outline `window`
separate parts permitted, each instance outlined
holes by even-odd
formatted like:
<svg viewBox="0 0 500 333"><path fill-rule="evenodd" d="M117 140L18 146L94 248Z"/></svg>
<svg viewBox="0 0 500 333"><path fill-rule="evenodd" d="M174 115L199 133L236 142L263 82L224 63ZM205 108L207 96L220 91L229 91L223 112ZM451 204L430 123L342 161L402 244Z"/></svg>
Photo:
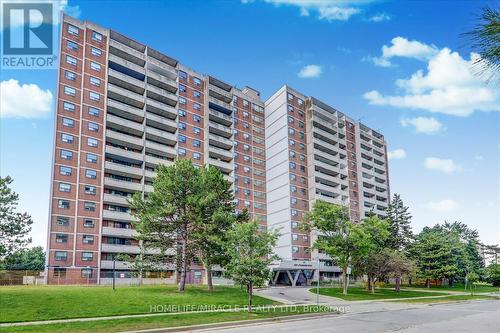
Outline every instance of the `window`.
<svg viewBox="0 0 500 333"><path fill-rule="evenodd" d="M86 169L85 176L86 174L86 178L95 179L97 178L97 171L95 170L90 169Z"/></svg>
<svg viewBox="0 0 500 333"><path fill-rule="evenodd" d="M91 153L87 153L86 156L86 161L89 163L97 163L97 155Z"/></svg>
<svg viewBox="0 0 500 333"><path fill-rule="evenodd" d="M100 72L101 68L101 65L95 62L91 61L90 65L90 69L95 71Z"/></svg>
<svg viewBox="0 0 500 333"><path fill-rule="evenodd" d="M67 243L68 239L68 235L66 234L56 234L56 243Z"/></svg>
<svg viewBox="0 0 500 333"><path fill-rule="evenodd" d="M92 38L94 41L101 42L102 40L102 34L99 33L95 31L92 31Z"/></svg>
<svg viewBox="0 0 500 333"><path fill-rule="evenodd" d="M89 84L99 87L100 85L100 79L96 78L97 77L90 76L89 82L91 83Z"/></svg>
<svg viewBox="0 0 500 333"><path fill-rule="evenodd" d="M72 160L73 153L72 152L67 150L62 150L61 148L60 153L60 158L68 160Z"/></svg>
<svg viewBox="0 0 500 333"><path fill-rule="evenodd" d="M195 77L192 78L194 84L199 86L200 84L201 86L201 80L199 78Z"/></svg>
<svg viewBox="0 0 500 333"><path fill-rule="evenodd" d="M79 29L77 27L70 24L68 24L68 27L67 32L70 34L78 36L79 34Z"/></svg>
<svg viewBox="0 0 500 333"><path fill-rule="evenodd" d="M294 111L294 109L292 105L288 105L288 111L291 113L295 112Z"/></svg>
<svg viewBox="0 0 500 333"><path fill-rule="evenodd" d="M55 260L58 261L66 261L67 259L67 252L65 251L55 251Z"/></svg>
<svg viewBox="0 0 500 333"><path fill-rule="evenodd" d="M292 101L294 98L295 97L291 94L288 94L288 100Z"/></svg>
<svg viewBox="0 0 500 333"><path fill-rule="evenodd" d="M200 134L201 133L201 129L197 127L193 127L193 133L196 134Z"/></svg>
<svg viewBox="0 0 500 333"><path fill-rule="evenodd" d="M89 91L89 98L94 101L99 101L100 99L100 95L97 93L91 91L90 93Z"/></svg>
<svg viewBox="0 0 500 333"><path fill-rule="evenodd" d="M89 278L89 279L93 277L93 271L92 269L88 269L86 268L81 270L81 277L84 278Z"/></svg>
<svg viewBox="0 0 500 333"><path fill-rule="evenodd" d="M298 228L298 222L293 222L291 223L292 227L293 228Z"/></svg>
<svg viewBox="0 0 500 333"><path fill-rule="evenodd" d="M194 139L192 143L193 147L200 147L201 145L201 141L199 140Z"/></svg>
<svg viewBox="0 0 500 333"><path fill-rule="evenodd" d="M178 126L179 130L185 130L186 128L186 124L181 122L179 122Z"/></svg>
<svg viewBox="0 0 500 333"><path fill-rule="evenodd" d="M248 101L243 99L243 107L248 107L249 103Z"/></svg>
<svg viewBox="0 0 500 333"><path fill-rule="evenodd" d="M71 185L66 183L59 183L59 191L62 192L71 192Z"/></svg>
<svg viewBox="0 0 500 333"><path fill-rule="evenodd" d="M293 197L291 199L291 204L293 205L297 204L298 201L297 198Z"/></svg>
<svg viewBox="0 0 500 333"><path fill-rule="evenodd" d="M78 49L78 44L72 41L68 40L67 41L66 45L68 50L70 50L77 51Z"/></svg>
<svg viewBox="0 0 500 333"><path fill-rule="evenodd" d="M292 246L292 252L294 253L298 253L299 251L299 247L297 246Z"/></svg>
<svg viewBox="0 0 500 333"><path fill-rule="evenodd" d="M72 171L71 167L64 166L60 166L60 174L63 175L67 176L71 176Z"/></svg>
<svg viewBox="0 0 500 333"><path fill-rule="evenodd" d="M96 204L93 202L84 202L84 210L87 211L94 212L96 209Z"/></svg>
<svg viewBox="0 0 500 333"><path fill-rule="evenodd" d="M69 200L59 199L58 202L58 208L63 209L68 209L70 208L70 204Z"/></svg>
<svg viewBox="0 0 500 333"><path fill-rule="evenodd" d="M93 122L89 122L88 125L88 130L94 132L98 132L99 130L99 126L98 124Z"/></svg>
<svg viewBox="0 0 500 333"><path fill-rule="evenodd" d="M96 187L94 186L89 185L85 185L85 193L91 195L95 195L96 193Z"/></svg>
<svg viewBox="0 0 500 333"><path fill-rule="evenodd" d="M297 217L298 215L298 211L295 209L291 209L291 216L293 217Z"/></svg>
<svg viewBox="0 0 500 333"><path fill-rule="evenodd" d="M88 110L88 114L92 116L99 116L100 112L100 110L96 108L92 107L89 107Z"/></svg>
<svg viewBox="0 0 500 333"><path fill-rule="evenodd" d="M185 105L187 102L185 98L181 97L178 98L179 104L181 104Z"/></svg>
<svg viewBox="0 0 500 333"><path fill-rule="evenodd" d="M186 90L187 90L185 85L181 84L179 84L179 91L182 92L186 92Z"/></svg>
<svg viewBox="0 0 500 333"><path fill-rule="evenodd" d="M289 166L291 169L295 169L296 167L296 163L294 162L289 162Z"/></svg>
<svg viewBox="0 0 500 333"><path fill-rule="evenodd" d="M180 79L185 80L187 79L187 73L183 71L179 71L178 74Z"/></svg>
<svg viewBox="0 0 500 333"><path fill-rule="evenodd" d="M201 117L198 115L193 115L193 120L196 122L200 122L201 121Z"/></svg>
<svg viewBox="0 0 500 333"><path fill-rule="evenodd" d="M74 81L76 80L76 74L72 72L66 70L65 73L65 78L69 80Z"/></svg>
<svg viewBox="0 0 500 333"><path fill-rule="evenodd" d="M97 57L100 57L102 55L102 51L100 49L93 47L91 49L91 54Z"/></svg>
<svg viewBox="0 0 500 333"><path fill-rule="evenodd" d="M94 226L94 220L90 219L84 219L83 224L84 227L87 228L93 228Z"/></svg>
<svg viewBox="0 0 500 333"><path fill-rule="evenodd" d="M193 103L193 108L196 110L200 110L201 109L201 105L198 103Z"/></svg>
<svg viewBox="0 0 500 333"><path fill-rule="evenodd" d="M298 235L296 234L292 234L292 239L293 241L297 241L298 239Z"/></svg>
<svg viewBox="0 0 500 333"><path fill-rule="evenodd" d="M93 259L93 253L91 252L82 252L81 259L83 261L92 261Z"/></svg>
<svg viewBox="0 0 500 333"><path fill-rule="evenodd" d="M196 152L193 152L193 158L197 160L200 160L201 156L200 153Z"/></svg>
<svg viewBox="0 0 500 333"><path fill-rule="evenodd" d="M185 117L186 115L186 111L181 109L179 109L178 113L180 117Z"/></svg>
<svg viewBox="0 0 500 333"><path fill-rule="evenodd" d="M289 141L290 146L294 146L295 145L295 141L291 139Z"/></svg>
<svg viewBox="0 0 500 333"><path fill-rule="evenodd" d="M299 98L297 100L298 105L301 106L303 105L303 100Z"/></svg>
<svg viewBox="0 0 500 333"><path fill-rule="evenodd" d="M82 239L83 244L94 244L94 236L90 235L84 235L83 234Z"/></svg>
<svg viewBox="0 0 500 333"><path fill-rule="evenodd" d="M183 148L179 148L178 150L178 154L181 156L185 156L186 154L186 150Z"/></svg>
<svg viewBox="0 0 500 333"><path fill-rule="evenodd" d="M87 138L87 145L90 147L96 147L98 146L98 142L97 139L93 138Z"/></svg>
<svg viewBox="0 0 500 333"><path fill-rule="evenodd" d="M199 99L201 97L201 93L198 91L194 90L193 92L193 96L194 98Z"/></svg>
<svg viewBox="0 0 500 333"><path fill-rule="evenodd" d="M76 89L71 87L65 86L64 89L64 93L67 95L71 96L75 96L76 94Z"/></svg>
<svg viewBox="0 0 500 333"><path fill-rule="evenodd" d="M56 220L57 225L60 226L68 226L69 224L69 218L67 217L58 216Z"/></svg>
<svg viewBox="0 0 500 333"><path fill-rule="evenodd" d="M70 65L76 66L77 64L77 59L71 56L67 55L66 56L66 63Z"/></svg>
<svg viewBox="0 0 500 333"><path fill-rule="evenodd" d="M75 110L75 105L72 103L68 102L64 102L63 105L63 109L67 111L74 112Z"/></svg>
<svg viewBox="0 0 500 333"><path fill-rule="evenodd" d="M184 143L186 142L186 137L183 135L179 135L178 140L179 138L179 142Z"/></svg>

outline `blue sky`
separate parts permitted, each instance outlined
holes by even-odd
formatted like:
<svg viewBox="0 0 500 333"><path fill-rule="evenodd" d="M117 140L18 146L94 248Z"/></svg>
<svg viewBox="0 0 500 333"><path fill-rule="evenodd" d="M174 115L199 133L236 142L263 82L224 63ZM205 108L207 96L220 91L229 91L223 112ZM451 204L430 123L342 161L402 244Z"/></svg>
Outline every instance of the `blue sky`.
<svg viewBox="0 0 500 333"><path fill-rule="evenodd" d="M390 176L392 192L400 193L412 212L414 230L440 222L459 220L478 230L486 243L499 243L499 207L500 99L498 86L487 85L470 74L471 51L462 33L470 29L481 8L494 2L468 1L378 1L293 0L235 1L128 1L119 6L116 1L71 1L65 9L79 17L116 30L154 47L198 71L210 74L240 87L248 85L260 90L264 100L284 84L317 98L384 133L391 151ZM21 196L20 209L30 212L35 221L32 234L35 245L45 245L48 210L56 70L1 70L2 98L0 125L0 175L14 177L14 188Z"/></svg>

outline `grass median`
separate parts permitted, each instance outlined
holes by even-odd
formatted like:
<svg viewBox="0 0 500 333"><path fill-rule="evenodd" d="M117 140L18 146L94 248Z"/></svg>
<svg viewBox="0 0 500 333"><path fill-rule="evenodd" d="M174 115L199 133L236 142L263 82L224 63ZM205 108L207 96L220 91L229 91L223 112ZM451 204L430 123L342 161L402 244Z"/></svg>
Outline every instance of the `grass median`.
<svg viewBox="0 0 500 333"><path fill-rule="evenodd" d="M227 286L216 286L213 292L206 291L206 286L187 286L185 293L178 293L176 286L167 286L162 286L118 287L114 292L111 287L42 286L28 286L0 287L0 323L76 318L81 318L150 313L154 311L154 307L163 306L162 312L177 312L179 307L194 306L243 306L247 304L247 295L245 291L237 287ZM266 305L277 304L274 301L260 297L254 296L254 305Z"/></svg>
<svg viewBox="0 0 500 333"><path fill-rule="evenodd" d="M394 299L399 298L422 297L436 296L447 295L447 293L437 292L433 292L431 293L423 291L411 291L402 289L399 293L391 289L375 289L374 294L364 288L358 287L349 287L347 296L342 294L342 288L334 287L324 287L319 289L319 294L327 296L334 297L349 301L373 300ZM317 289L314 288L309 290L314 293L317 293Z"/></svg>

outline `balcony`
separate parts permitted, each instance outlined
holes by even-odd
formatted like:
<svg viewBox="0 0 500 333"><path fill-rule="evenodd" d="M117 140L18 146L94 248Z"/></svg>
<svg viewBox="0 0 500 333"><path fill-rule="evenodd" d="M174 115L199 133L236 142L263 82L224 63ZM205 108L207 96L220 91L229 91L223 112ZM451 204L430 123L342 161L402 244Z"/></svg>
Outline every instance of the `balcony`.
<svg viewBox="0 0 500 333"><path fill-rule="evenodd" d="M212 145L225 149L231 149L233 146L233 141L220 136L219 135L209 134L209 144Z"/></svg>
<svg viewBox="0 0 500 333"><path fill-rule="evenodd" d="M146 125L151 126L158 128L164 129L170 132L175 133L177 130L177 122L169 118L163 117L153 113L148 112L146 115Z"/></svg>
<svg viewBox="0 0 500 333"><path fill-rule="evenodd" d="M176 119L177 117L177 110L174 108L168 105L149 98L146 101L146 110L153 113L170 118L171 119Z"/></svg>
<svg viewBox="0 0 500 333"><path fill-rule="evenodd" d="M147 97L161 102L174 107L177 105L178 98L177 95L173 94L170 92L166 90L157 87L149 83L147 85Z"/></svg>
<svg viewBox="0 0 500 333"><path fill-rule="evenodd" d="M145 179L149 181L150 181L156 176L156 172L149 170L145 170Z"/></svg>
<svg viewBox="0 0 500 333"><path fill-rule="evenodd" d="M147 193L149 193L153 192L153 186L151 185L145 185L144 187L144 191Z"/></svg>
<svg viewBox="0 0 500 333"><path fill-rule="evenodd" d="M107 193L104 193L103 200L104 203L107 204L114 204L123 205L121 206L129 205L128 200L129 198L125 196L115 195Z"/></svg>
<svg viewBox="0 0 500 333"><path fill-rule="evenodd" d="M107 236L112 236L121 237L132 238L136 237L138 233L137 230L128 228L122 228L106 227L102 227L102 235Z"/></svg>
<svg viewBox="0 0 500 333"><path fill-rule="evenodd" d="M317 134L321 137L315 136L319 139L334 145L337 143L338 139L337 135L335 134L333 134L320 128L315 126L313 126L313 137L315 132Z"/></svg>
<svg viewBox="0 0 500 333"><path fill-rule="evenodd" d="M107 155L111 157L115 157L122 160L124 159L127 161L135 163L142 163L143 159L143 154L138 152L133 151L120 148L109 145L106 145L105 150L106 155Z"/></svg>
<svg viewBox="0 0 500 333"><path fill-rule="evenodd" d="M209 156L218 159L222 160L226 162L230 162L233 158L233 152L229 150L222 149L214 146L209 146Z"/></svg>
<svg viewBox="0 0 500 333"><path fill-rule="evenodd" d="M141 138L129 135L119 132L113 130L107 129L106 132L106 141L112 143L131 147L135 149L142 149L143 143L143 139Z"/></svg>
<svg viewBox="0 0 500 333"><path fill-rule="evenodd" d="M209 120L214 121L227 126L231 126L233 122L233 117L218 111L211 109L209 109Z"/></svg>
<svg viewBox="0 0 500 333"><path fill-rule="evenodd" d="M126 60L118 56L111 53L110 52L108 59L109 61L132 70L144 76L146 71L144 67L140 66L135 63L131 61Z"/></svg>
<svg viewBox="0 0 500 333"><path fill-rule="evenodd" d="M117 100L135 107L141 109L144 107L145 101L144 96L135 93L129 90L122 88L111 83L108 83L108 97L112 99Z"/></svg>
<svg viewBox="0 0 500 333"><path fill-rule="evenodd" d="M145 90L146 84L145 82L132 77L128 75L122 73L111 68L108 68L108 82L142 95Z"/></svg>
<svg viewBox="0 0 500 333"><path fill-rule="evenodd" d="M162 144L157 142L146 140L145 146L146 150L147 153L151 153L164 157L168 157L173 158L177 157L177 151L174 147L167 145Z"/></svg>
<svg viewBox="0 0 500 333"><path fill-rule="evenodd" d="M163 143L174 147L177 142L177 136L174 134L155 128L147 126L146 129L146 139Z"/></svg>
<svg viewBox="0 0 500 333"><path fill-rule="evenodd" d="M214 166L220 169L222 172L227 174L232 172L234 168L233 163L231 162L224 162L224 161L212 158L209 158L208 161L209 164Z"/></svg>
<svg viewBox="0 0 500 333"><path fill-rule="evenodd" d="M231 138L233 134L233 131L231 127L229 127L210 121L209 122L209 132L212 133L219 135L226 138Z"/></svg>
<svg viewBox="0 0 500 333"><path fill-rule="evenodd" d="M174 94L177 92L178 86L177 82L169 77L153 71L149 70L147 72L147 82L158 87L166 90Z"/></svg>
<svg viewBox="0 0 500 333"><path fill-rule="evenodd" d="M129 133L136 136L142 136L144 132L144 126L140 123L139 123L122 118L111 114L107 114L106 118L106 122L108 127L113 128L121 132Z"/></svg>
<svg viewBox="0 0 500 333"><path fill-rule="evenodd" d="M216 86L211 83L209 85L209 95L216 98L221 100L226 103L230 103L232 100L232 95L230 91L227 91Z"/></svg>
<svg viewBox="0 0 500 333"><path fill-rule="evenodd" d="M130 267L132 267L130 263L125 261L115 261L115 266L114 268L117 270L127 270L132 268ZM113 269L113 262L112 260L101 260L101 263L100 268L103 269ZM104 246L105 245L111 245L109 244L103 244L103 248Z"/></svg>
<svg viewBox="0 0 500 333"><path fill-rule="evenodd" d="M217 110L227 114L231 114L232 112L232 106L228 103L222 101L213 97L209 97L208 99L209 101L210 107Z"/></svg>
<svg viewBox="0 0 500 333"><path fill-rule="evenodd" d="M132 222L136 220L135 219L130 213L115 211L108 210L104 209L103 212L103 219L107 220L118 221Z"/></svg>
<svg viewBox="0 0 500 333"><path fill-rule="evenodd" d="M144 66L146 58L145 54L133 48L119 42L113 39L109 39L109 50L110 54L116 55L126 60L134 63L140 66Z"/></svg>
<svg viewBox="0 0 500 333"><path fill-rule="evenodd" d="M138 167L134 167L120 164L111 162L109 161L105 161L105 172L114 174L126 177L130 177L136 179L141 179L143 175L143 169Z"/></svg>
<svg viewBox="0 0 500 333"><path fill-rule="evenodd" d="M101 246L101 250L102 252L115 253L134 254L138 254L141 252L139 246L137 245L124 245L112 244L102 243Z"/></svg>
<svg viewBox="0 0 500 333"><path fill-rule="evenodd" d="M173 163L172 160L164 159L159 158L154 156L146 155L145 158L146 166L148 167L155 168L159 165L162 164L167 166L172 164Z"/></svg>
<svg viewBox="0 0 500 333"><path fill-rule="evenodd" d="M134 107L128 104L123 103L119 101L107 98L107 110L108 112L127 119L138 122L142 122L144 118L144 110L139 108Z"/></svg>
<svg viewBox="0 0 500 333"><path fill-rule="evenodd" d="M321 146L321 151L324 151L331 155L335 155L334 156L338 154L338 146L332 144L328 142L322 140L316 137L314 137L312 141L314 146L315 145ZM320 150L319 148L315 147L313 148L316 150Z"/></svg>
<svg viewBox="0 0 500 333"><path fill-rule="evenodd" d="M130 192L141 192L142 190L142 184L140 183L121 180L108 177L104 177L104 185L109 188L111 189L120 190L124 190Z"/></svg>
<svg viewBox="0 0 500 333"><path fill-rule="evenodd" d="M166 76L173 78L177 77L177 70L173 67L172 66L161 61L153 57L149 56L147 58L148 65L147 66L148 70L152 70Z"/></svg>

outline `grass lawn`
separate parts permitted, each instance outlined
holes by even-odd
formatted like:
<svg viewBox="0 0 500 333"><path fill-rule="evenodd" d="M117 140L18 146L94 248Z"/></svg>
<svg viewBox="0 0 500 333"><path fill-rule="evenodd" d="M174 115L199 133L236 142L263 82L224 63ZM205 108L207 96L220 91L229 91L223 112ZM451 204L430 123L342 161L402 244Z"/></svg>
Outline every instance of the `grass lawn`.
<svg viewBox="0 0 500 333"><path fill-rule="evenodd" d="M465 288L463 284L456 284L452 287L444 286L432 286L428 288L422 285L415 285L409 286L405 285L401 287L403 288L420 289L424 289L432 291L455 291L464 292ZM491 285L486 285L480 284L482 285L477 285L475 288L475 293L486 292L499 292L500 288L499 287L495 287ZM470 292L469 285L467 291L468 292Z"/></svg>
<svg viewBox="0 0 500 333"><path fill-rule="evenodd" d="M340 298L344 300L352 301L365 300L372 300L385 299L400 298L433 296L446 295L446 293L437 292L431 293L427 292L413 291L401 290L400 292L396 292L391 289L375 289L375 293L373 294L365 289L360 287L349 287L347 296L342 294L342 288L320 288L320 294L322 295ZM317 290L313 288L309 290L315 294Z"/></svg>
<svg viewBox="0 0 500 333"><path fill-rule="evenodd" d="M445 297L437 298L417 299L407 300L396 300L392 302L416 303L438 303L458 301L476 300L489 299L493 300L494 299L500 299L499 297L493 296L494 297L490 296L472 295L474 296L468 295L454 295Z"/></svg>
<svg viewBox="0 0 500 333"><path fill-rule="evenodd" d="M169 315L152 317L121 319L60 324L35 325L19 327L10 327L0 328L0 332L4 333L11 332L37 332L65 333L69 332L76 333L102 333L146 329L183 326L242 320L247 320L268 318L314 312L313 308L298 307L294 310L283 309L277 309L273 311L258 311L251 313L244 312L230 313L210 313L175 315Z"/></svg>
<svg viewBox="0 0 500 333"><path fill-rule="evenodd" d="M161 305L167 306L172 305L178 306L195 305L239 305L243 306L247 304L247 293L236 287L224 286L216 286L214 292L208 292L205 286L187 286L185 293L178 293L175 285L167 286L144 286L138 287L120 286L114 291L109 287L40 286L10 286L0 287L0 322L14 322L72 318L151 313L150 306ZM254 296L254 305L266 305L277 303L270 300L256 296Z"/></svg>

